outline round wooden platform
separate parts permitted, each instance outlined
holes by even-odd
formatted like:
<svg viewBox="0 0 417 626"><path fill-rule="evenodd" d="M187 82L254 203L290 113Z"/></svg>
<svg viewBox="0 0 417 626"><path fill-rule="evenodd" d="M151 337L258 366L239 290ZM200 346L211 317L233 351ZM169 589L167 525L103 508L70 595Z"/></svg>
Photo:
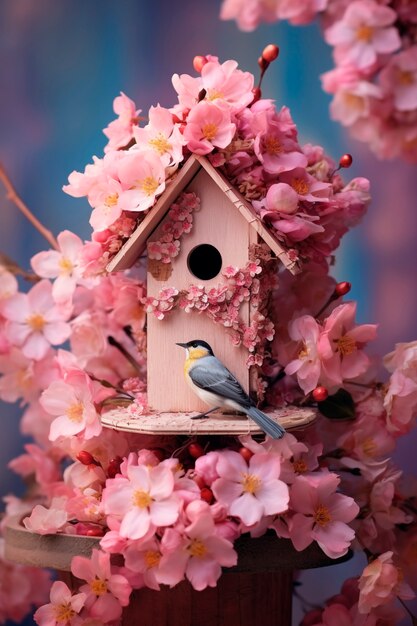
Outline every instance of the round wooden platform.
<svg viewBox="0 0 417 626"><path fill-rule="evenodd" d="M93 549L99 547L100 538L66 534L40 535L28 530L22 525L20 516L12 516L6 522L4 534L5 540L5 558L11 561L26 565L51 568L62 571L70 571L72 557L77 555L89 557ZM232 568L226 568L224 572L267 572L316 568L340 563L350 558L350 553L339 559L331 559L325 555L316 543L312 543L309 547L300 552L296 551L290 540L278 538L272 530L259 538L253 539L247 534L240 537L234 544L238 555L238 564Z"/></svg>
<svg viewBox="0 0 417 626"><path fill-rule="evenodd" d="M128 407L121 407L102 414L101 419L103 426L117 430L146 434L163 435L231 435L261 434L262 430L250 419L243 415L227 414L218 412L210 414L206 419L191 419L198 414L197 412L181 413L170 412L164 413L150 413L134 415ZM303 408L290 406L284 408L264 411L268 416L288 430L303 428L314 422L317 416L316 409L309 407Z"/></svg>

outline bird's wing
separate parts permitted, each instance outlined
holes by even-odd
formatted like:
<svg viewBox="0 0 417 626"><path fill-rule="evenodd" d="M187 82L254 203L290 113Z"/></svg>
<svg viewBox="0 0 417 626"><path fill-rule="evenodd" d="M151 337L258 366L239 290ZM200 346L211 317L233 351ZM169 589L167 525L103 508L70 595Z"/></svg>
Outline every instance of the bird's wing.
<svg viewBox="0 0 417 626"><path fill-rule="evenodd" d="M252 402L232 373L215 357L206 357L203 364L199 362L190 369L189 375L193 383L200 388L211 392L220 396L234 401L244 407L252 406Z"/></svg>

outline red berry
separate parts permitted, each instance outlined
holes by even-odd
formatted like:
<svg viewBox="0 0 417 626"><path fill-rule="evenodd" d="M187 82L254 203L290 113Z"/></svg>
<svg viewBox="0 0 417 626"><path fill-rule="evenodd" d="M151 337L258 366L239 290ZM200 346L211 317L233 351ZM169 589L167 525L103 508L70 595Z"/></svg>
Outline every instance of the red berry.
<svg viewBox="0 0 417 626"><path fill-rule="evenodd" d="M328 391L325 387L321 386L319 386L314 389L312 393L314 400L318 402L322 402L327 399L328 395Z"/></svg>
<svg viewBox="0 0 417 626"><path fill-rule="evenodd" d="M346 281L345 281L338 283L335 287L335 294L338 298L339 297L343 296L350 292L351 288L351 283Z"/></svg>
<svg viewBox="0 0 417 626"><path fill-rule="evenodd" d="M258 59L258 65L260 68L263 73L269 66L269 61L268 61L262 56L261 55Z"/></svg>
<svg viewBox="0 0 417 626"><path fill-rule="evenodd" d="M195 70L199 73L200 73L203 67L207 62L207 60L205 56L198 55L194 57L193 62L193 66Z"/></svg>
<svg viewBox="0 0 417 626"><path fill-rule="evenodd" d="M245 447L241 447L239 450L240 455L243 457L246 462L249 462L254 453L252 451Z"/></svg>
<svg viewBox="0 0 417 626"><path fill-rule="evenodd" d="M207 487L202 488L200 494L201 495L201 499L210 504L214 501L214 497L213 493L211 489Z"/></svg>
<svg viewBox="0 0 417 626"><path fill-rule="evenodd" d="M108 466L107 470L107 474L109 478L113 478L118 474L120 473L120 466L122 461L122 457L117 457L110 460Z"/></svg>
<svg viewBox="0 0 417 626"><path fill-rule="evenodd" d="M194 481L197 484L200 489L203 489L206 485L204 478L196 474L192 477Z"/></svg>
<svg viewBox="0 0 417 626"><path fill-rule="evenodd" d="M188 451L191 457L195 459L196 459L204 455L204 450L202 446L198 443L194 442L188 445Z"/></svg>
<svg viewBox="0 0 417 626"><path fill-rule="evenodd" d="M252 89L252 92L254 96L252 103L253 104L259 100L261 99L262 95L261 89L258 87L256 87Z"/></svg>
<svg viewBox="0 0 417 626"><path fill-rule="evenodd" d="M89 465L97 465L97 462L92 455L88 451L84 450L83 450L81 451L80 451L76 458L83 464L88 466Z"/></svg>
<svg viewBox="0 0 417 626"><path fill-rule="evenodd" d="M262 53L262 57L268 62L270 63L276 59L278 57L279 53L279 48L277 45L273 44L268 44L264 49Z"/></svg>
<svg viewBox="0 0 417 626"><path fill-rule="evenodd" d="M86 530L86 536L95 537L100 537L104 535L104 529L100 527L96 527L94 528L92 527Z"/></svg>
<svg viewBox="0 0 417 626"><path fill-rule="evenodd" d="M347 153L340 158L339 163L340 168L348 168L352 165L353 159L351 155Z"/></svg>

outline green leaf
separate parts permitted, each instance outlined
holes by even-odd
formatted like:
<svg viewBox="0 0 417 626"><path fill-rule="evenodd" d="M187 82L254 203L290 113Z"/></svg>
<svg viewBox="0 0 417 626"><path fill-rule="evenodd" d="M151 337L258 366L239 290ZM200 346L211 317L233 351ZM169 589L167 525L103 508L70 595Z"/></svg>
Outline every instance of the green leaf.
<svg viewBox="0 0 417 626"><path fill-rule="evenodd" d="M328 396L328 398L322 402L318 402L319 411L327 418L337 420L351 420L355 419L355 404L351 395L351 394L344 389L339 389L335 394Z"/></svg>

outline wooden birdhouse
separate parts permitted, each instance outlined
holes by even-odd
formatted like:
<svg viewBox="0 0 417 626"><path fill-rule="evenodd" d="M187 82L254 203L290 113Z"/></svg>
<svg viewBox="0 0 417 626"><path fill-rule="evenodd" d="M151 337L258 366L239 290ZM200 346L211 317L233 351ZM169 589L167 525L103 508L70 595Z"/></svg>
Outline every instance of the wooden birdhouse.
<svg viewBox="0 0 417 626"><path fill-rule="evenodd" d="M184 352L175 343L201 339L210 344L215 354L235 375L247 392L251 390L251 373L247 366L248 350L244 346L234 347L228 336L230 329L225 324L214 323L212 314L199 310L191 310L194 290L202 289L209 299L211 290L227 289L227 267L244 268L250 260L252 247L262 242L267 245L273 257L279 259L290 272L297 273L299 269L273 234L259 218L252 207L227 180L205 157L191 155L130 238L107 267L109 271L129 269L147 250L147 280L148 302L154 302L158 310L147 314L148 404L155 413L200 411L208 410L186 384L183 374ZM240 306L239 314L242 322L248 326L257 309L249 299ZM191 197L195 199L192 217L188 217L186 206ZM180 237L175 231L175 225L182 220L187 222ZM173 299L181 299L180 305L165 315ZM164 258L164 250L171 247L172 258ZM185 209L186 218L180 212Z"/></svg>

